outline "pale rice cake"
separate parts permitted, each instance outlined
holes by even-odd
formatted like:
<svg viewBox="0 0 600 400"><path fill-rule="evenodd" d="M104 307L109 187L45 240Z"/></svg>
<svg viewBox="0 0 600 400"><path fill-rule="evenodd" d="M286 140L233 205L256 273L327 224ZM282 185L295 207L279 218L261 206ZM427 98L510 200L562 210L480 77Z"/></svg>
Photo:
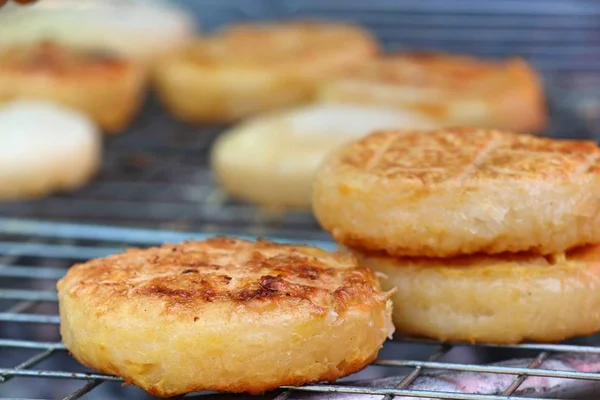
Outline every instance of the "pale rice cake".
<svg viewBox="0 0 600 400"><path fill-rule="evenodd" d="M83 114L60 105L43 101L32 101L22 100L0 105L0 201L13 201L23 199L38 198L52 193L74 191L85 185L99 170L102 158L102 149L101 134L95 124Z"/></svg>

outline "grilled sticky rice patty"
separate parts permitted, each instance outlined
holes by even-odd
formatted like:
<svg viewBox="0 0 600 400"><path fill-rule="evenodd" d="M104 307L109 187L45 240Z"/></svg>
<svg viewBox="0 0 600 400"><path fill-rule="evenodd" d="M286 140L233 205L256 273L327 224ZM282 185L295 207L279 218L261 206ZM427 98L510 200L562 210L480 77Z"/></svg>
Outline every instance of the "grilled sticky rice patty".
<svg viewBox="0 0 600 400"><path fill-rule="evenodd" d="M313 189L313 210L319 222L340 244L371 251L383 251L395 256L451 257L463 254L531 251L543 254L562 252L576 246L600 242L600 151L594 142L551 139L496 131L467 128L454 128L434 131L385 131L377 132L343 147L329 157L316 174Z"/></svg>
<svg viewBox="0 0 600 400"><path fill-rule="evenodd" d="M381 291L375 274L366 268L358 267L356 257L309 247L281 245L265 241L251 242L216 237L209 240L170 245L143 250L134 249L112 256L73 266L58 285L62 338L70 353L84 365L109 374L115 374L157 396L173 396L194 391L207 390L258 393L284 385L298 385L309 382L332 381L361 369L374 360L385 339L392 333L390 294Z"/></svg>
<svg viewBox="0 0 600 400"><path fill-rule="evenodd" d="M141 105L145 84L145 74L142 67L131 61L104 52L75 50L53 42L42 42L31 45L11 47L0 51L0 103L23 99L28 100L46 100L62 104L86 114L100 126L105 133L117 133L126 128L135 116Z"/></svg>
<svg viewBox="0 0 600 400"><path fill-rule="evenodd" d="M317 87L321 82L374 55L379 50L375 39L360 27L348 24L307 21L294 21L275 23L234 25L211 36L200 38L186 48L164 58L155 69L154 82L160 97L167 108L179 119L192 123L220 123L233 121L265 111L305 103L313 99Z"/></svg>
<svg viewBox="0 0 600 400"><path fill-rule="evenodd" d="M395 258L387 256L357 252L363 264L388 276L383 283L384 288L398 287L393 297L393 317L397 332L413 336L424 336L443 341L514 343L525 341L556 342L576 336L600 332L600 245L593 245L546 257L522 253L490 256L466 256L449 259L417 258Z"/></svg>
<svg viewBox="0 0 600 400"><path fill-rule="evenodd" d="M445 126L462 125L527 132L538 132L547 125L547 109L541 80L536 72L525 60L511 59L503 61L489 61L466 56L438 53L408 53L394 54L370 60L352 67L349 71L324 83L319 91L318 99L329 102L354 103L375 106L385 106L420 113Z"/></svg>

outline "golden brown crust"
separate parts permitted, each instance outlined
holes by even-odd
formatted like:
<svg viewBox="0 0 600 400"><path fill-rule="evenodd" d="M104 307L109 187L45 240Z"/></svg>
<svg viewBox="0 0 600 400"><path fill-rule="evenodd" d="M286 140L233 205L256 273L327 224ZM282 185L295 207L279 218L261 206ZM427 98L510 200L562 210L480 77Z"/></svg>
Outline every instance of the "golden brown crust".
<svg viewBox="0 0 600 400"><path fill-rule="evenodd" d="M537 132L547 125L547 114L543 88L537 73L524 60L488 61L465 56L439 53L400 53L369 61L355 67L338 79L324 84L320 96L324 100L345 101L392 106L419 112L449 126L460 125L511 130L522 132Z"/></svg>
<svg viewBox="0 0 600 400"><path fill-rule="evenodd" d="M536 251L544 254L563 251L571 247L600 241L600 177L598 170L600 151L595 143L583 141L560 141L526 135L463 128L433 131L395 131L377 132L342 148L321 167L315 178L313 198L313 209L318 220L341 244L375 251L384 250L393 255L445 257L481 252L490 253Z"/></svg>
<svg viewBox="0 0 600 400"><path fill-rule="evenodd" d="M81 363L101 371L118 375L156 395L169 396L200 390L217 390L258 393L281 386L336 379L362 368L375 358L391 327L389 296L381 291L375 275L368 269L358 267L355 257L338 253L331 254L312 247L278 245L267 241L249 242L235 239L216 238L198 242L190 242L142 250L133 249L117 255L73 266L58 284L61 318L61 332L66 346ZM353 340L358 347L346 353L332 341L347 344ZM359 334L355 329L368 324Z"/></svg>
<svg viewBox="0 0 600 400"><path fill-rule="evenodd" d="M590 173L591 168L597 165L600 150L594 141L556 140L500 131L465 128L450 128L445 130L425 131L380 131L359 140L339 153L339 168L353 169L386 179L398 179L426 185L436 185L452 182L469 184L474 181L512 178L518 180L562 180Z"/></svg>
<svg viewBox="0 0 600 400"><path fill-rule="evenodd" d="M592 334L600 330L600 245L594 245L544 257L530 253L466 256L449 259L421 258L393 258L380 254L356 252L364 265L387 276L382 286L387 289L395 287L393 316L397 331L406 335L425 336L444 341L515 343L526 341L557 342L576 336Z"/></svg>
<svg viewBox="0 0 600 400"><path fill-rule="evenodd" d="M59 290L64 289L73 296L92 296L99 305L117 301L121 295L126 294L147 303L160 302L169 307L177 307L179 312L195 312L207 304L218 302L230 302L239 306L262 301L289 303L304 301L316 307L320 304L335 304L337 312L344 312L347 307L364 303L376 293L377 281L368 270L356 268L356 261L351 255L333 254L311 247L285 246L266 241L250 242L225 238L215 238L200 242L188 242L181 245L167 245L157 248L128 250L124 253L73 266L59 286Z"/></svg>
<svg viewBox="0 0 600 400"><path fill-rule="evenodd" d="M109 54L96 51L83 51L72 49L50 42L43 42L27 47L17 47L5 49L0 53L0 103L20 99L48 99L64 104L87 114L103 129L108 133L115 133L125 128L130 122L141 103L145 78L141 68L134 63Z"/></svg>
<svg viewBox="0 0 600 400"><path fill-rule="evenodd" d="M318 83L374 55L378 49L377 43L369 33L356 26L344 24L308 21L287 22L262 24L245 24L231 27L206 38L200 39L183 50L164 59L157 67L154 75L156 87L165 105L179 118L192 123L206 122L217 123L235 120L260 112L308 102L312 99Z"/></svg>

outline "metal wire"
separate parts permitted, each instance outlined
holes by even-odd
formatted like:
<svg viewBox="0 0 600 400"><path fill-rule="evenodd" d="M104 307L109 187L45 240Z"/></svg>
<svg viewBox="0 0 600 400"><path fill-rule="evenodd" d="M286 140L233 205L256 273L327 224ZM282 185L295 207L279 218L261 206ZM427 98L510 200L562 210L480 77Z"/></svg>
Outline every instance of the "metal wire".
<svg viewBox="0 0 600 400"><path fill-rule="evenodd" d="M600 354L600 347L559 344L531 344L507 346L496 345L491 347L532 350L539 351L536 359L527 367L523 368L492 365L480 365L438 361L455 346L443 346L431 341L417 341L424 344L435 345L436 349L426 361L390 359L380 359L372 363L377 366L415 368L397 386L388 388L380 388L339 384L333 385L309 385L299 388L282 388L291 391L312 391L380 395L388 400L396 396L412 396L416 398L508 400L526 378L532 376L600 381L600 373L554 370L539 367L548 354L571 352ZM86 253L91 249L103 254L111 252L114 248L106 247L104 239L91 243L94 226L40 222L37 239L46 243L31 242L24 246L5 246L0 237L0 248L10 252L13 265L7 265L7 258L3 259L4 264L0 271L0 284L7 278L22 277L28 281L44 267L31 265L33 275L23 271L31 266L16 264L23 258L34 264L30 257L37 257L45 262L52 261L55 266L58 260L66 265L80 250ZM70 371L36 368L40 363L66 351L62 343L0 337L0 349L19 349L37 352L26 360L13 367L0 367L0 384L19 378L53 378L86 381L84 385L71 394L67 394L65 398L76 399L99 387L105 382L121 382L120 378L101 374L74 370ZM411 390L409 385L425 370L463 371L515 375L515 380L501 395L487 395ZM37 324L58 330L59 317L55 314L25 313L9 307L7 311L0 312L0 322L18 325ZM181 235L190 234L159 231L154 240L148 236L148 230L127 228L98 228L99 237L104 238L107 229L118 238L126 237L129 243L159 244L164 235L176 240ZM0 301L13 300L56 303L56 293L50 290L20 289L0 289ZM38 222L10 220L0 218L0 227L10 226L9 234L27 236ZM76 236L78 225L88 241L85 246L71 245L69 252L55 251L65 246L57 243L48 243L57 239L51 232L57 232L61 241L66 236ZM39 276L54 283L66 270L54 267ZM195 234L191 236L202 238L205 234ZM54 231L48 230L49 224L55 227ZM416 343L415 338L406 343ZM327 243L321 243L325 248Z"/></svg>
<svg viewBox="0 0 600 400"><path fill-rule="evenodd" d="M208 235L181 231L209 232L244 237L266 236L283 241L299 240L331 250L335 246L308 213L273 214L229 199L214 186L208 166L208 149L223 127L190 128L169 118L151 98L142 114L128 132L108 140L102 172L95 182L74 195L56 195L43 200L0 205L0 224L0 396L12 396L9 385L25 378L38 379L47 378L78 382L80 386L59 395L65 399L74 399L100 391L120 378L85 371L75 365L65 370L52 360L66 355L66 348L59 341L55 283L72 263L113 253L130 246L142 246L204 238ZM210 29L232 20L313 17L353 20L370 28L389 50L418 49L457 51L494 57L518 54L530 60L543 72L550 100L552 122L546 136L599 139L600 129L590 123L600 119L600 106L594 108L595 95L588 102L587 91L600 89L600 80L595 73L600 67L600 5L585 0L497 1L464 0L459 2L436 0L317 1L313 0L195 0L193 4L204 27ZM386 400L399 396L416 398L499 400L518 399L514 395L529 376L600 381L600 373L552 370L540 367L548 355L559 353L600 354L600 347L564 344L485 345L485 349L533 352L533 361L525 368L448 362L445 357L464 344L446 345L424 340L398 337L394 343L412 349L417 343L434 349L421 358L378 359L372 368L411 368L394 387L384 388L345 385L309 385L299 388L285 388L276 400L284 400L296 391L333 392L379 395ZM461 371L514 375L514 380L501 394L490 395L416 391L409 388L424 373L432 370ZM28 355L23 359L6 366L5 352L17 350Z"/></svg>
<svg viewBox="0 0 600 400"><path fill-rule="evenodd" d="M120 145L117 138L110 145L105 171L99 181L75 196L55 196L43 201L0 206L0 215L9 215L14 218L0 218L0 363L3 349L37 351L34 355L12 366L0 365L0 397L4 386L11 380L27 378L52 378L86 382L74 391L60 396L69 399L76 399L105 386L104 382L122 382L119 378L96 373L36 367L67 351L60 342L2 337L2 328L12 326L43 326L57 335L59 319L56 314L35 311L40 304L57 304L54 284L72 263L117 252L128 246L140 246L205 238L208 234L183 232L175 229L150 229L49 221L52 217L72 221L86 221L143 226L156 225L184 229L198 228L206 232L233 234L246 238L261 235L284 241L302 238L302 242L332 250L335 246L306 214L274 215L264 214L246 205L237 204L221 197L206 172L206 165L181 166L180 147L164 145L157 139L149 151L171 175L159 175L158 169L138 170L128 181L122 178L126 173L115 158L129 151L122 143L131 140L136 143L132 136L124 136ZM538 367L548 354L568 352L600 354L600 347L565 345L526 344L515 346L485 346L495 348L538 351L537 356L527 369L489 365L464 364L440 361L454 346L440 348L438 343L419 341L436 346L436 351L424 361L413 359L379 359L373 365L389 368L413 368L395 387L383 388L343 385L308 385L301 388L285 388L281 396L289 396L293 391L332 392L379 395L388 400L398 396L412 396L416 398L502 400L511 399L522 383L530 376L600 381L600 374L572 371L557 371ZM515 375L514 381L502 394L489 395L418 391L410 389L410 385L426 370L463 371ZM156 191L166 183L171 184L170 198L159 196L158 200L148 200L148 191ZM175 226L168 222L180 214L196 216ZM202 138L195 148L206 148L209 136L196 135ZM5 282L26 282L22 287L14 287ZM590 130L575 118L582 127L580 131L591 135ZM200 194L191 190L197 183L201 189ZM416 343L413 339L401 339L409 345ZM41 218L37 220L19 219L24 216ZM94 209L94 214L82 214ZM169 181L171 176L177 176L173 182ZM132 185L136 178L143 180Z"/></svg>
<svg viewBox="0 0 600 400"><path fill-rule="evenodd" d="M36 367L67 351L60 342L2 337L2 328L10 326L42 326L57 334L59 319L56 314L35 311L40 304L56 304L57 299L54 284L72 263L114 253L130 246L144 246L190 239L202 239L217 233L233 234L245 238L261 235L282 241L293 241L301 236L303 242L332 250L335 246L307 214L277 215L264 214L247 205L237 204L221 197L211 181L205 165L181 166L180 147L166 145L157 139L149 150L168 175L160 175L157 169L139 170L128 180L122 179L129 171L114 160L130 150L121 144L131 140L132 145L141 139L134 132L110 143L105 171L99 181L75 196L57 196L41 201L0 206L0 215L9 215L13 218L0 218L0 363L3 349L37 351L31 357L12 366L0 365L0 397L4 385L13 379L34 378L52 378L86 382L72 392L60 396L69 399L77 399L104 386L104 382L121 382L120 378L89 372ZM437 342L417 341L422 344L435 345L436 350L424 361L413 359L381 359L372 364L382 368L413 368L397 385L387 388L343 385L308 385L301 388L285 388L281 396L289 396L293 391L332 392L379 395L388 400L398 396L412 396L416 398L511 400L522 383L530 376L600 381L600 374L572 371L557 371L538 367L548 354L569 352L600 354L600 347L561 345L528 344L513 346L488 345L484 347L537 351L537 358L526 368L470 364L440 361L454 346L439 347ZM418 391L410 389L410 385L426 370L463 371L515 375L513 382L502 394L489 395ZM125 225L173 227L178 229L151 229L48 221L57 217L70 221L115 222ZM160 197L149 200L148 191L155 191L167 182L171 186L170 198ZM194 133L200 138L193 147L206 149L212 133ZM578 131L591 135L589 128L575 118L557 114L566 121L582 128ZM195 213L195 218L174 225L166 222L180 214L187 215ZM212 234L182 232L195 227ZM5 282L26 282L22 287L14 287ZM415 344L415 339L400 339L408 345ZM37 220L17 218L22 216L42 218ZM200 195L191 189L200 184ZM83 215L91 207L96 213Z"/></svg>
<svg viewBox="0 0 600 400"><path fill-rule="evenodd" d="M423 369L423 366L416 366L414 370L405 377L399 384L395 386L395 389L404 389L409 385L419 376ZM451 350L451 346L443 345L429 357L427 361L433 362L442 357L446 354ZM391 394L387 394L384 398L384 400L391 400L394 396Z"/></svg>

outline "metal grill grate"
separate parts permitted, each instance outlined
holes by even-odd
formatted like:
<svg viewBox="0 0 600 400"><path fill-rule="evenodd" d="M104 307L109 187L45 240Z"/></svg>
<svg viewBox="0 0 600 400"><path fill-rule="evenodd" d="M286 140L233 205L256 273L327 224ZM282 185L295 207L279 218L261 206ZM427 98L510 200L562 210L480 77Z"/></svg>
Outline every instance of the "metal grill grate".
<svg viewBox="0 0 600 400"><path fill-rule="evenodd" d="M208 169L207 150L221 128L190 128L167 118L151 100L132 131L108 140L104 169L96 181L76 194L54 196L44 200L0 205L0 215L16 218L34 218L38 221L0 219L0 396L31 398L58 398L75 399L87 394L92 398L146 398L135 388L121 388L118 378L91 373L70 359L60 341L54 284L72 263L113 253L131 245L142 246L179 241L201 235L164 230L171 229L230 234L242 233L251 237L264 236L295 240L328 248L334 247L308 213L268 214L247 205L229 200L215 188ZM520 351L536 351L528 368L479 365L481 358L464 360L464 346L445 346L435 343L417 344L413 341L397 341L389 344L382 353L382 358L366 370L380 375L399 374L409 368L404 379L389 387L352 386L348 384L307 386L283 393L295 393L301 391L338 392L387 396L413 396L417 398L462 399L509 399L528 376L585 379L600 382L600 374L539 369L539 363L551 354L567 352L586 352L600 354L600 348L575 345L537 345L498 347L485 346L473 351L495 352L490 361L521 355ZM433 369L514 374L514 383L502 394L491 396L415 391L409 387L420 374ZM552 126L547 135L595 138L594 131L575 112L568 96L551 95ZM147 227L151 230L81 224L82 222ZM61 377L60 384L48 380Z"/></svg>
<svg viewBox="0 0 600 400"><path fill-rule="evenodd" d="M121 381L115 377L89 372L73 362L65 362L67 352L59 340L55 284L71 263L113 253L125 246L145 246L194 238L201 239L207 235L167 231L159 231L128 228L5 219L0 219L0 362L0 395L29 396L32 387L37 387L35 397L77 399L93 390L98 393L97 398L117 397L144 398L142 392L134 388L124 389L117 386ZM502 400L515 399L527 400L535 397L512 397L528 376L577 379L600 382L600 373L554 370L540 367L541 362L554 353L579 353L600 354L600 348L583 345L554 345L532 344L509 346L482 346L481 349L494 348L504 353L517 350L532 352L532 361L528 366L520 368L507 366L470 364L453 361L452 352L460 351L462 346L443 345L434 342L407 340L397 340L389 344L388 348L370 368L388 368L387 373L399 374L398 368L410 368L406 376L391 387L374 387L343 383L332 385L309 385L299 388L282 388L278 395L283 396L299 391L344 393L378 395L389 400L393 396L410 396L414 398ZM514 381L499 395L464 394L439 391L423 391L411 389L410 385L421 373L432 370L463 371L514 375ZM64 380L60 385L47 385L48 391L38 390L45 385L25 383L28 378L39 380L55 378ZM334 247L333 243L313 241L308 243L330 249ZM10 355L16 351L25 352L20 360ZM385 353L400 355L402 358L388 358ZM417 346L422 350L414 353Z"/></svg>
<svg viewBox="0 0 600 400"><path fill-rule="evenodd" d="M133 388L121 388L117 378L91 373L69 358L59 338L55 283L72 263L120 251L125 246L145 246L203 236L180 231L209 232L213 234L244 234L250 237L263 236L299 241L331 249L333 245L308 213L269 214L226 198L213 184L208 166L208 149L222 128L191 128L173 121L150 99L141 117L130 131L108 140L103 171L93 183L76 194L53 196L43 200L0 205L0 215L18 219L0 219L0 396L31 398L78 398L84 395L94 398L145 398L142 392ZM417 398L462 399L509 399L528 376L585 379L600 382L600 374L539 369L539 363L551 354L568 352L600 354L600 348L575 345L484 346L477 349L461 346L443 346L437 343L416 343L412 341L395 341L387 345L378 361L365 372L376 376L407 373L405 378L388 387L352 386L348 384L305 386L283 394L301 391L338 392L387 396L413 396ZM514 383L502 394L490 396L435 392L417 392L409 386L424 372L432 369L514 374ZM546 135L558 137L596 138L594 130L576 111L570 97L549 87L552 124ZM527 350L537 352L529 356L535 361L527 368L480 365L484 361L493 361L521 355ZM464 358L474 351L485 358Z"/></svg>
<svg viewBox="0 0 600 400"><path fill-rule="evenodd" d="M99 398L148 398L136 388L121 387L120 379L89 372L69 358L59 338L55 283L72 263L120 251L125 246L144 246L205 236L181 231L209 232L213 234L239 234L295 240L331 249L333 245L308 213L272 214L229 199L214 186L208 167L208 149L223 127L194 128L172 121L151 98L140 117L130 131L108 140L102 172L92 184L75 194L53 196L43 200L0 205L0 215L18 219L0 219L0 398ZM335 1L289 0L185 0L208 30L231 21L299 17L337 18L361 22L376 33L387 49L411 48L468 52L493 57L520 54L532 61L546 77L552 120L547 136L599 139L600 115L600 80L597 75L600 59L600 4L589 0L559 0L522 2L514 0L445 2L440 0L374 0L367 3L361 0ZM586 394L590 400L600 398L600 373L542 369L543 360L559 353L600 354L600 339L592 338L570 344L556 345L483 346L443 345L433 342L398 340L387 343L378 361L357 377L405 376L386 386L376 388L344 381L335 385L313 385L277 392L277 400L296 397L300 391L337 392L375 395L368 398L389 400L394 396L448 399L531 399L532 394L522 390L529 376L574 379L574 383L592 382L569 390L544 393L545 398L572 398ZM486 372L492 374L510 374L514 379L500 394L490 395L416 391L411 385L431 370ZM526 355L532 362L523 369L486 363Z"/></svg>

